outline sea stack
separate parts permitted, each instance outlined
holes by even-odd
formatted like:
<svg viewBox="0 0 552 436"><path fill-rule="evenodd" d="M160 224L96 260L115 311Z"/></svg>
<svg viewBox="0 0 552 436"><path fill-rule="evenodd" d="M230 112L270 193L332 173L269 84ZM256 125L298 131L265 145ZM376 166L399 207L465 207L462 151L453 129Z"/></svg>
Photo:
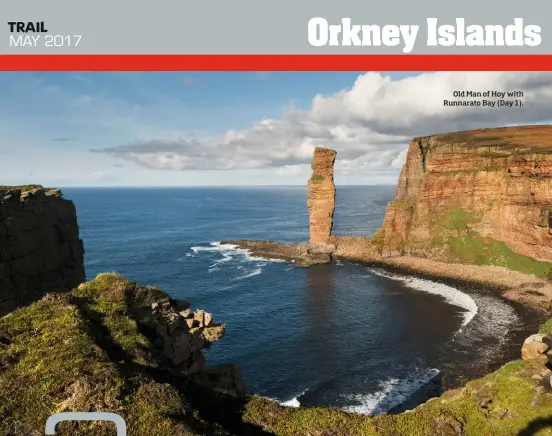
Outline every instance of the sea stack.
<svg viewBox="0 0 552 436"><path fill-rule="evenodd" d="M308 182L308 198L307 205L309 209L309 222L310 234L309 245L311 250L318 252L332 252L335 248L331 242L331 235L333 224L333 217L335 205L334 165L337 152L331 149L317 147L315 149L311 167L313 172L311 178Z"/></svg>

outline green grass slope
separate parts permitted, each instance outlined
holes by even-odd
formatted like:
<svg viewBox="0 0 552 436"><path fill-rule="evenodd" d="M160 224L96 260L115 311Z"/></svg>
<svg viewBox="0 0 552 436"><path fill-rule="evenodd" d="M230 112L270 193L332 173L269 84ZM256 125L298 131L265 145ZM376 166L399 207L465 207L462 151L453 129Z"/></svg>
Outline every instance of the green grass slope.
<svg viewBox="0 0 552 436"><path fill-rule="evenodd" d="M286 408L266 399L254 396L241 398L210 390L192 379L174 373L155 345L147 310L153 302L171 301L160 289L138 285L116 274L102 274L68 294L51 294L40 301L0 319L0 435L42 435L45 421L52 414L64 411L98 411L118 413L127 421L129 435L175 436L186 435L372 436L379 435L391 436L460 435L469 436L494 435L505 436L552 435L552 395L549 382L543 377L547 367L543 361L515 361L484 377L470 382L463 388L447 392L412 411L397 415L367 417L332 408ZM115 435L112 424L62 423L56 433L62 435ZM552 333L552 320L541 327L541 333Z"/></svg>

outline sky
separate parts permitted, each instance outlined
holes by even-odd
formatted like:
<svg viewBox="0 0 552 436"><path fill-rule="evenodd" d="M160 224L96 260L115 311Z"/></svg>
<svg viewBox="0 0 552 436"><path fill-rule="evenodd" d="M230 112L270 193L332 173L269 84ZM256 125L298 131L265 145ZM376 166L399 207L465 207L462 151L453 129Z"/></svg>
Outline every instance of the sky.
<svg viewBox="0 0 552 436"><path fill-rule="evenodd" d="M315 145L337 149L335 183L346 185L395 184L411 137L467 129L522 124L549 123L552 112L552 73L454 72L406 73L365 72L302 72L267 73L263 72L231 73L143 72L67 73L0 73L0 185L36 183L51 187L88 186L169 186L304 185L310 174L310 163ZM523 107L443 107L443 99L454 99L453 91L523 91Z"/></svg>

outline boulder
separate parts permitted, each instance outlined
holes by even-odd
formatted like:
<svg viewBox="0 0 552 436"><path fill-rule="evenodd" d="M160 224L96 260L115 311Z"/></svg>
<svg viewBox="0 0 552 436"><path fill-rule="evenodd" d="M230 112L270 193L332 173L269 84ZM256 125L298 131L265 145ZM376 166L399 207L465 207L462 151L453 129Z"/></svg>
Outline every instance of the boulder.
<svg viewBox="0 0 552 436"><path fill-rule="evenodd" d="M530 336L525 340L521 349L521 356L523 360L531 360L539 358L546 358L545 354L549 347L543 341L544 335L536 334Z"/></svg>
<svg viewBox="0 0 552 436"><path fill-rule="evenodd" d="M208 313L203 310L199 309L194 314L194 319L198 322L200 327L205 327L209 326L212 322L213 318L212 314Z"/></svg>
<svg viewBox="0 0 552 436"><path fill-rule="evenodd" d="M190 375L202 370L204 365L204 359L201 350L220 339L224 334L224 325L213 325L213 315L202 310L193 311L186 307L189 303L182 301L178 302L167 302L160 304L154 303L150 306L153 317L153 325L158 335L158 343L163 355L173 363L177 371Z"/></svg>

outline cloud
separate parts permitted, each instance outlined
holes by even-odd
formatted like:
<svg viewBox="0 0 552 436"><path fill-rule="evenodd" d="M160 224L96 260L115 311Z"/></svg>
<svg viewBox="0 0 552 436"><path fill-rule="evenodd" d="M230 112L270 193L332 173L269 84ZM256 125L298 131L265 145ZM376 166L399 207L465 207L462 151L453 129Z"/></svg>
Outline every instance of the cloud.
<svg viewBox="0 0 552 436"><path fill-rule="evenodd" d="M194 85L198 83L199 83L200 80L199 77L187 75L182 78L182 83L185 85Z"/></svg>
<svg viewBox="0 0 552 436"><path fill-rule="evenodd" d="M114 164L113 167L116 168L122 168L126 165L120 164Z"/></svg>
<svg viewBox="0 0 552 436"><path fill-rule="evenodd" d="M87 176L88 179L96 180L101 179L103 179L106 175L104 171L92 171L94 172L90 172Z"/></svg>
<svg viewBox="0 0 552 436"><path fill-rule="evenodd" d="M317 95L308 109L287 108L279 119L262 120L247 129L239 131L230 130L219 138L206 140L180 137L156 138L92 150L121 158L148 168L174 170L220 170L276 168L280 175L302 174L308 167L315 146L331 147L338 151L336 170L345 173L359 172L366 173L397 172L404 162L406 145L412 137L451 131L486 127L543 122L549 120L552 107L552 73L460 72L444 72L426 73L394 81L388 76L371 72L359 76L351 87L330 95ZM523 107L444 107L443 100L459 100L453 96L455 91L523 91Z"/></svg>

